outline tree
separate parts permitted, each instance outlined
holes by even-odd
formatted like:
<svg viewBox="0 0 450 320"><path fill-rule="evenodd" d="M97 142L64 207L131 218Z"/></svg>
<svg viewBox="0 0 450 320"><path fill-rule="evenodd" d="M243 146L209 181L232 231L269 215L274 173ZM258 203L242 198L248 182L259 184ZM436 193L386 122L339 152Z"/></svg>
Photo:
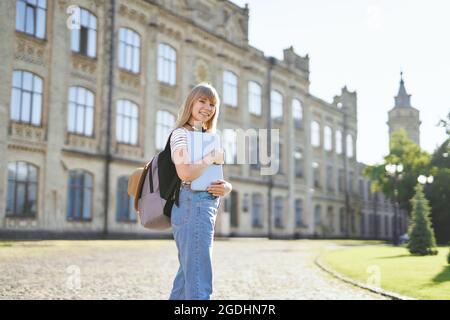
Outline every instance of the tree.
<svg viewBox="0 0 450 320"><path fill-rule="evenodd" d="M414 188L417 182L417 177L421 174L428 174L430 155L426 152L420 149L418 145L408 138L405 131L402 129L391 134L390 153L384 157L384 163L366 167L364 173L371 181L371 187L372 191L382 191L388 199L395 200L394 191L396 187L398 191L398 200L401 208L411 212L410 200L414 195ZM394 181L386 175L385 167L387 163L402 164L404 169L398 180L396 186Z"/></svg>
<svg viewBox="0 0 450 320"><path fill-rule="evenodd" d="M430 162L429 171L433 176L434 180L432 184L425 187L425 194L431 205L431 218L435 231L437 243L446 244L450 242L450 212L449 208L450 198L450 139L447 139L442 145L437 148L433 154Z"/></svg>
<svg viewBox="0 0 450 320"><path fill-rule="evenodd" d="M407 246L411 254L416 255L430 255L437 254L437 250L434 250L436 243L432 226L429 218L430 210L428 202L423 192L423 187L421 184L417 184L415 188L415 195L411 200L411 204L413 209L412 214L412 218L408 232L410 239Z"/></svg>
<svg viewBox="0 0 450 320"><path fill-rule="evenodd" d="M445 128L447 135L450 135L450 111L447 115L447 119L441 119L437 125L442 127Z"/></svg>

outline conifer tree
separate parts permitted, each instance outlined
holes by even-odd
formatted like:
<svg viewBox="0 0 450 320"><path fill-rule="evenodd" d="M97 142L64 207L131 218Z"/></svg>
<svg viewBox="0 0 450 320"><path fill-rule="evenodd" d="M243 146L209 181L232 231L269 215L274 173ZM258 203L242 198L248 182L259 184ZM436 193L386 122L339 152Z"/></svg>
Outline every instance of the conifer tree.
<svg viewBox="0 0 450 320"><path fill-rule="evenodd" d="M407 246L411 254L418 255L430 255L437 254L437 250L435 250L436 244L434 233L429 216L430 212L428 201L425 197L423 191L423 187L421 184L417 184L415 188L415 196L411 199L412 213L412 219L409 230L409 235L410 239Z"/></svg>

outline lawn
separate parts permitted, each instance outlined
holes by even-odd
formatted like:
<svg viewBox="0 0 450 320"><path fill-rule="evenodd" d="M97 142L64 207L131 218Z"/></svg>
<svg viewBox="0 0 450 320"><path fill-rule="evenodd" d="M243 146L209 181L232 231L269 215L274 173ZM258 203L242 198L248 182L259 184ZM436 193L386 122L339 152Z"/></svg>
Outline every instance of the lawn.
<svg viewBox="0 0 450 320"><path fill-rule="evenodd" d="M365 284L374 284L379 283L381 288L414 298L421 299L443 299L450 300L450 266L447 262L448 247L438 247L439 254L434 256L411 256L404 246L394 247L387 245L377 245L375 246L365 246L334 250L325 254L322 260L327 266L344 275Z"/></svg>

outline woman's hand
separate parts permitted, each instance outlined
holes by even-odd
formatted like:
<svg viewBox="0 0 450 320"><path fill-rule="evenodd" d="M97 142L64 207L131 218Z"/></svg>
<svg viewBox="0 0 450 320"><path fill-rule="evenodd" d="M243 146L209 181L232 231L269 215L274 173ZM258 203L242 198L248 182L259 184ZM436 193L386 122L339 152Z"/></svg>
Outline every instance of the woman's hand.
<svg viewBox="0 0 450 320"><path fill-rule="evenodd" d="M207 191L215 196L222 196L222 197L226 195L232 191L232 184L224 180L218 180L214 182L207 188Z"/></svg>

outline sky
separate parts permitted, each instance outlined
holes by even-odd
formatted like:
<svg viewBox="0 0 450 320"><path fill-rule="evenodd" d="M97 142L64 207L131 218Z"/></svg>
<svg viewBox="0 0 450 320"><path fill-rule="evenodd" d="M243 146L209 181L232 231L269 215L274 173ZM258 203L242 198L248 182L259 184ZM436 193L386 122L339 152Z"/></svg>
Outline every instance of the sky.
<svg viewBox="0 0 450 320"><path fill-rule="evenodd" d="M265 52L265 56L273 56L279 60L283 60L283 49L293 46L295 52L302 56L310 54L310 94L332 103L333 96L339 94L343 86L347 85L348 89L357 92L358 108L357 160L369 164L380 163L388 152L388 112L394 105L394 96L398 93L401 70L407 91L411 96L411 104L420 111L421 129L421 147L431 153L446 139L445 129L436 126L440 119L444 119L450 110L450 1L446 0L288 0L231 0L241 7L249 4L249 44Z"/></svg>

